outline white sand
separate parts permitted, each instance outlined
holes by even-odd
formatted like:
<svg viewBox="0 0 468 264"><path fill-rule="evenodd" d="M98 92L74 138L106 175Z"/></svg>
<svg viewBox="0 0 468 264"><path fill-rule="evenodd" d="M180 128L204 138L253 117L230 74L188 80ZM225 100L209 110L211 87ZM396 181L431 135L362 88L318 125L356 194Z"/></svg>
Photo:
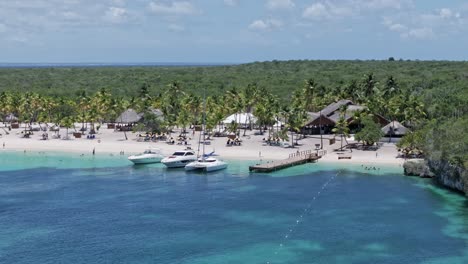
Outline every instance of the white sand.
<svg viewBox="0 0 468 264"><path fill-rule="evenodd" d="M80 138L76 139L72 136L73 129L69 129L70 140L58 139L53 139L52 135L56 132L48 132L49 140L42 140L42 132L36 132L29 138L22 138L22 128L9 131L0 126L0 149L32 152L41 151L68 152L91 154L94 148L96 154L109 153L118 154L122 151L127 155L143 152L149 146L161 149L163 154L168 155L175 151L185 149L185 145L170 145L163 141L153 142L137 142L137 133L127 132L128 141L124 139L124 132L116 132L112 129L101 128L95 139ZM227 138L213 138L210 145L206 145L206 154L214 150L221 158L239 160L259 160L261 155L261 160L275 160L288 158L289 154L301 151L315 149L315 144L320 144L320 136L310 136L297 142L301 145L294 148L284 148L276 146L267 146L262 139L269 136L265 134L264 136L254 135L254 131L247 131L247 137L241 137L242 142L241 146L226 146ZM339 136L335 144L329 146L329 139L333 135L323 135L324 148L328 153L320 160L325 162L363 164L378 164L401 165L404 160L396 158L398 153L393 143L386 143L377 151L370 151L354 150L351 154L350 150L343 151L344 155L351 155L351 159L338 159L339 154L333 150L340 147ZM199 131L194 134L187 134L191 138L188 142L190 147L196 151L198 147ZM66 137L66 130L62 128L60 132L62 138ZM176 139L179 133L177 131L171 135ZM80 128L81 124L76 124L76 129Z"/></svg>

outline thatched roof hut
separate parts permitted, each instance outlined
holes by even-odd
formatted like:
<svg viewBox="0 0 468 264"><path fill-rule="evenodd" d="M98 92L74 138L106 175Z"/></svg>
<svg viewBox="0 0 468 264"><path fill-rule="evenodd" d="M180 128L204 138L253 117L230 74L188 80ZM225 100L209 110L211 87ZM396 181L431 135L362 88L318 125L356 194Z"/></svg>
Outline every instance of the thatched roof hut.
<svg viewBox="0 0 468 264"><path fill-rule="evenodd" d="M11 113L7 115L4 120L7 122L14 122L18 121L18 118L13 114Z"/></svg>
<svg viewBox="0 0 468 264"><path fill-rule="evenodd" d="M337 102L335 102L327 106L323 109L321 110L321 114L325 116L330 116L334 114L334 112L338 111L342 105L353 105L353 102L350 100L340 100Z"/></svg>
<svg viewBox="0 0 468 264"><path fill-rule="evenodd" d="M133 109L128 109L122 113L115 121L117 123L125 123L129 124L132 123L136 123L140 121L142 119L142 115L138 113Z"/></svg>
<svg viewBox="0 0 468 264"><path fill-rule="evenodd" d="M407 128L397 121L393 121L391 122L382 128L382 130L385 134L387 136L403 136L408 132L408 128Z"/></svg>

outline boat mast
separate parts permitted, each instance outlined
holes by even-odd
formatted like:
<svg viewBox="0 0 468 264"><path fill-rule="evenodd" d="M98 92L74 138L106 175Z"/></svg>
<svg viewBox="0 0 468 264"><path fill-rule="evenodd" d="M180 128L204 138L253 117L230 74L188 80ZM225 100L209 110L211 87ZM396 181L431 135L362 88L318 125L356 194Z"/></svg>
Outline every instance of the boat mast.
<svg viewBox="0 0 468 264"><path fill-rule="evenodd" d="M202 157L202 161L205 161L205 144L206 120L206 88L204 88L203 99L203 123L202 127L203 137Z"/></svg>

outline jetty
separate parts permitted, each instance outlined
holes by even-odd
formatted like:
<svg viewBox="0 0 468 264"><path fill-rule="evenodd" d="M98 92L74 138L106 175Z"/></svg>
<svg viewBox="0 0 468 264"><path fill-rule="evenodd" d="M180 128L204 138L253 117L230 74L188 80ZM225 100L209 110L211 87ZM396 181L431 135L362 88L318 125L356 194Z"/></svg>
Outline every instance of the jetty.
<svg viewBox="0 0 468 264"><path fill-rule="evenodd" d="M287 159L269 162L268 163L260 164L249 166L249 172L261 172L266 173L275 171L290 167L299 165L307 163L315 162L319 159L326 154L326 150L307 150L305 151L300 151L293 153L291 153Z"/></svg>

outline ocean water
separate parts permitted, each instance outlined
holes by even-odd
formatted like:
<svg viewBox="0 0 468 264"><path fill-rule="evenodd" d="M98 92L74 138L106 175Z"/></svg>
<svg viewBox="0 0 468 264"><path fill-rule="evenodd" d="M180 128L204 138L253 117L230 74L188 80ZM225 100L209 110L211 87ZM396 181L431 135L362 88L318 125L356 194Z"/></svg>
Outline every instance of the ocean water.
<svg viewBox="0 0 468 264"><path fill-rule="evenodd" d="M145 166L133 166L122 156L82 156L71 154L0 152L0 263L204 263L412 263L468 263L468 206L464 197L434 186L427 180L401 176L400 168L381 168L370 173L359 166L342 168L323 163L309 164L270 174L248 174L247 166L253 162L231 161L228 170L207 174L188 173L183 170L167 170L160 164Z"/></svg>

